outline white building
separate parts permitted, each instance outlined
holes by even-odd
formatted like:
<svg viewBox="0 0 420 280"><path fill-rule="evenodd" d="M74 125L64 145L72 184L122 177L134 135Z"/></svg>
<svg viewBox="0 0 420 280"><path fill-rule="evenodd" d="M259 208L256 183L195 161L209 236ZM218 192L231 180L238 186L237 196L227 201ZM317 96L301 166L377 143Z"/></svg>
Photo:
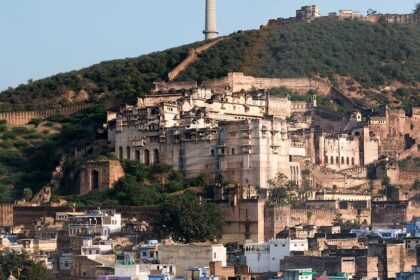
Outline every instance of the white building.
<svg viewBox="0 0 420 280"><path fill-rule="evenodd" d="M111 211L96 210L92 211L88 211L82 215L73 216L68 218L69 237L77 236L81 234L91 235L95 234L99 234L105 237L109 236L109 234L119 232L121 231L121 214L118 214Z"/></svg>
<svg viewBox="0 0 420 280"><path fill-rule="evenodd" d="M81 255L89 255L104 254L111 253L112 251L112 246L111 242L103 240L98 242L94 245L93 240L83 240L83 244L81 248Z"/></svg>
<svg viewBox="0 0 420 280"><path fill-rule="evenodd" d="M63 253L59 258L59 265L58 270L61 271L71 271L72 259L72 253Z"/></svg>
<svg viewBox="0 0 420 280"><path fill-rule="evenodd" d="M308 250L308 243L307 239L277 239L264 243L257 243L245 244L245 250L246 264L249 266L252 273L257 273L276 272L280 271L280 261L284 259L286 256L290 256L290 252L300 252Z"/></svg>

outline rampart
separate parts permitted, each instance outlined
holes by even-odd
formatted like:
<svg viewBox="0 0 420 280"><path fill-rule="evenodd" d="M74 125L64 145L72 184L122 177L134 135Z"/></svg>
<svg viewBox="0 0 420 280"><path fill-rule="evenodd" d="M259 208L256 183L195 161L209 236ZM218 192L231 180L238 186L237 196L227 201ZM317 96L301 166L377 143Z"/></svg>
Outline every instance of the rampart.
<svg viewBox="0 0 420 280"><path fill-rule="evenodd" d="M327 95L331 89L331 85L327 82L318 78L259 78L251 76L245 76L244 73L235 72L227 74L228 76L219 79L204 81L201 86L213 89L217 91L222 91L228 86L233 92L248 91L255 89L268 89L284 87L297 92L305 93L311 90L319 91L319 93Z"/></svg>
<svg viewBox="0 0 420 280"><path fill-rule="evenodd" d="M81 104L77 105L55 109L53 109L34 111L10 112L0 113L0 120L4 120L10 125L24 125L29 123L33 119L39 118L40 119L45 119L53 115L57 114L66 115L70 115L76 113L85 109L91 105L88 104Z"/></svg>
<svg viewBox="0 0 420 280"><path fill-rule="evenodd" d="M373 23L384 22L395 24L420 24L420 14L405 14L401 15L397 14L384 14L386 15L380 14L376 14L378 15L373 15L367 16L366 20Z"/></svg>
<svg viewBox="0 0 420 280"><path fill-rule="evenodd" d="M0 204L0 227L8 227L13 226L13 205L9 204Z"/></svg>
<svg viewBox="0 0 420 280"><path fill-rule="evenodd" d="M220 38L218 39L213 41L196 48L189 49L187 57L178 65L170 72L168 74L168 81L172 81L177 78L179 74L188 68L188 66L198 59L198 57L201 53L214 46L225 39L226 38Z"/></svg>
<svg viewBox="0 0 420 280"><path fill-rule="evenodd" d="M275 235L286 227L292 227L301 224L309 224L319 226L331 226L338 213L341 214L343 219L347 220L370 223L371 221L371 214L370 209L295 209L288 206L266 206L265 213L266 211L264 227L265 225L265 239L268 240L275 237Z"/></svg>
<svg viewBox="0 0 420 280"><path fill-rule="evenodd" d="M420 201L377 201L372 203L372 226L386 226L399 225L413 219L413 217L420 216Z"/></svg>

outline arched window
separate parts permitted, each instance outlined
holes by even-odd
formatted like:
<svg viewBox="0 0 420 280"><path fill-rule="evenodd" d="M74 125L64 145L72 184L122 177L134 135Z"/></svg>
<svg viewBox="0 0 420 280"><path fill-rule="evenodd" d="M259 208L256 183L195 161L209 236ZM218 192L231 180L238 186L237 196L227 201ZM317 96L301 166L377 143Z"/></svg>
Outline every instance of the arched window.
<svg viewBox="0 0 420 280"><path fill-rule="evenodd" d="M127 159L130 160L131 158L131 148L128 146L127 145L126 151L127 155Z"/></svg>
<svg viewBox="0 0 420 280"><path fill-rule="evenodd" d="M91 184L90 182L91 188L91 189L96 190L94 189L99 189L99 172L97 170L93 170L91 173L91 179L90 177Z"/></svg>
<svg viewBox="0 0 420 280"><path fill-rule="evenodd" d="M139 150L136 150L135 153L135 159L136 161L140 161L140 157L141 155Z"/></svg>
<svg viewBox="0 0 420 280"><path fill-rule="evenodd" d="M159 151L158 149L154 149L154 163L156 164L160 162L159 155Z"/></svg>
<svg viewBox="0 0 420 280"><path fill-rule="evenodd" d="M349 165L350 163L349 157L347 157L346 160L346 164Z"/></svg>
<svg viewBox="0 0 420 280"><path fill-rule="evenodd" d="M353 156L352 158L352 164L354 167L355 164L355 160Z"/></svg>
<svg viewBox="0 0 420 280"><path fill-rule="evenodd" d="M232 148L231 150L231 154L234 155L235 155L235 148Z"/></svg>
<svg viewBox="0 0 420 280"><path fill-rule="evenodd" d="M325 159L324 157L325 164L328 164L328 156L325 155Z"/></svg>
<svg viewBox="0 0 420 280"><path fill-rule="evenodd" d="M339 162L339 157L337 155L336 159L336 163L338 166Z"/></svg>
<svg viewBox="0 0 420 280"><path fill-rule="evenodd" d="M330 159L330 163L333 164L334 162L333 156L331 156Z"/></svg>
<svg viewBox="0 0 420 280"><path fill-rule="evenodd" d="M147 148L144 152L144 164L148 166L149 164L150 166L150 153L148 149Z"/></svg>
<svg viewBox="0 0 420 280"><path fill-rule="evenodd" d="M341 157L341 164L344 164L344 157Z"/></svg>
<svg viewBox="0 0 420 280"><path fill-rule="evenodd" d="M119 148L119 152L118 155L119 159L123 159L123 147L120 146Z"/></svg>

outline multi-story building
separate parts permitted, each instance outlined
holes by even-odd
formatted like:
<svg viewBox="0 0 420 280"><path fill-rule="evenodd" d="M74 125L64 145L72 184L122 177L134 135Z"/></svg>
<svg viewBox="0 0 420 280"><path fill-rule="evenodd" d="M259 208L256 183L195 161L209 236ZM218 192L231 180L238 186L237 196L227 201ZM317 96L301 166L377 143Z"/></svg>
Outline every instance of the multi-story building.
<svg viewBox="0 0 420 280"><path fill-rule="evenodd" d="M117 115L108 122L109 142L114 145L116 155L121 159L137 160L146 165L164 163L172 166L175 170L184 171L187 177L195 177L206 171L214 180L234 181L244 185L266 187L268 180L280 172L299 183L301 167L298 163L291 160L294 155L305 156L306 149L295 140L291 141L288 136L288 127L284 118L293 113L311 112L316 106L316 98L309 102L291 102L289 97L281 98L270 97L265 94L237 93L227 90L222 93L216 93L206 89L196 89L190 94L179 95L177 100L173 102L173 96L166 102L158 95L148 97L148 102L140 98L136 106L127 106ZM154 98L157 104L152 103Z"/></svg>
<svg viewBox="0 0 420 280"><path fill-rule="evenodd" d="M286 256L290 256L291 252L303 252L308 250L308 243L307 239L278 239L276 240L271 240L265 243L257 243L245 244L245 249L246 264L249 266L252 273L280 272L280 263Z"/></svg>

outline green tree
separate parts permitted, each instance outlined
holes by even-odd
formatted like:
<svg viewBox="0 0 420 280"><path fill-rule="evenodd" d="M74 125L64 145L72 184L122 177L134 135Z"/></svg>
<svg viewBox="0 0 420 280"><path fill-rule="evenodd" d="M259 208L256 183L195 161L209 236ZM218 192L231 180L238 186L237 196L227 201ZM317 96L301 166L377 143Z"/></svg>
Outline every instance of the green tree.
<svg viewBox="0 0 420 280"><path fill-rule="evenodd" d="M187 243L194 242L198 242L213 241L222 237L224 225L224 220L220 209L215 204L207 202L190 193L189 193L176 197L171 197L161 204L159 215L156 219L156 232L163 238L171 237L174 241Z"/></svg>
<svg viewBox="0 0 420 280"><path fill-rule="evenodd" d="M0 279L7 279L10 274L19 279L20 280L37 280L41 279L46 280L50 280L54 279L48 271L41 263L37 263L29 259L26 254L22 254L12 253L0 256Z"/></svg>
<svg viewBox="0 0 420 280"><path fill-rule="evenodd" d="M298 186L292 181L288 180L287 176L282 173L278 173L273 179L268 180L269 192L269 202L276 204L280 204L291 203L296 201L296 196L298 192Z"/></svg>
<svg viewBox="0 0 420 280"><path fill-rule="evenodd" d="M360 223L356 222L358 221L344 220L341 213L337 213L333 221L333 225L336 226L340 226L341 233L342 232L349 232L353 229L360 228Z"/></svg>
<svg viewBox="0 0 420 280"><path fill-rule="evenodd" d="M414 10L413 9L413 13L418 14L420 14L420 3L417 3Z"/></svg>
<svg viewBox="0 0 420 280"><path fill-rule="evenodd" d="M378 13L377 10L371 9L370 8L367 12L368 17L370 15L376 15Z"/></svg>

